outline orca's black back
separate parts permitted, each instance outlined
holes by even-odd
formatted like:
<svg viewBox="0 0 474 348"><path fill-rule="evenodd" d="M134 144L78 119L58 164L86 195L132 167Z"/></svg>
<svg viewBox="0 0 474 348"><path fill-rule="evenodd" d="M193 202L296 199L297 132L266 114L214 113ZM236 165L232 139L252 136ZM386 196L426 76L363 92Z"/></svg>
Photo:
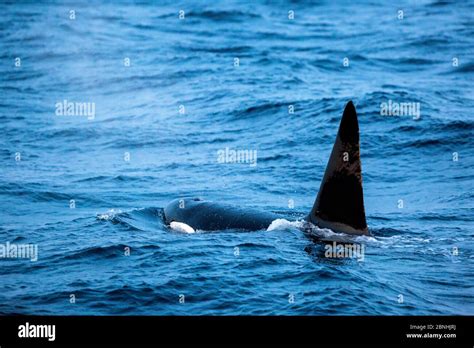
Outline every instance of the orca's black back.
<svg viewBox="0 0 474 348"><path fill-rule="evenodd" d="M186 224L197 230L213 231L217 230L236 229L249 231L253 231L267 229L274 220L281 217L275 214L251 209L244 209L236 206L200 200L201 199L178 199L169 203L164 212L166 223L169 224L173 221L181 222Z"/></svg>

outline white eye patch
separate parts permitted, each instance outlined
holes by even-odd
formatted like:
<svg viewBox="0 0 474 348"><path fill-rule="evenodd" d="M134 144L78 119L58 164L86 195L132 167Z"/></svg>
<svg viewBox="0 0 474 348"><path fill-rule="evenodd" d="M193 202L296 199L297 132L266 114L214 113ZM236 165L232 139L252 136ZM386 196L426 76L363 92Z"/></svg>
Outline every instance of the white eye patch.
<svg viewBox="0 0 474 348"><path fill-rule="evenodd" d="M170 228L173 230L180 232L187 233L194 233L195 231L192 227L184 223L180 222L172 221L170 224Z"/></svg>

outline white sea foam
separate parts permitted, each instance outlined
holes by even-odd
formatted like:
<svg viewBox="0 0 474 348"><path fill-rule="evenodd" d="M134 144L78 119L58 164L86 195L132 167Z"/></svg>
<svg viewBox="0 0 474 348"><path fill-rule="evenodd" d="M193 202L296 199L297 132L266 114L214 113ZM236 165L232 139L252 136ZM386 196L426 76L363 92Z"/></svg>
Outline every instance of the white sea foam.
<svg viewBox="0 0 474 348"><path fill-rule="evenodd" d="M275 219L267 229L267 231L282 230L288 229L292 229L296 228L302 230L311 235L318 238L329 241L343 242L368 243L376 243L379 241L377 239L371 236L360 235L360 236L351 235L343 233L339 233L327 228L321 228L305 220L289 221L285 219Z"/></svg>
<svg viewBox="0 0 474 348"><path fill-rule="evenodd" d="M105 221L113 219L116 215L122 213L122 211L120 210L111 209L105 213L99 214L96 216L98 220L103 220Z"/></svg>
<svg viewBox="0 0 474 348"><path fill-rule="evenodd" d="M314 225L307 221L303 220L289 221L285 219L275 219L270 225L267 229L267 231L281 230L290 229L295 229L303 230L313 235L320 237L328 237L340 234L336 233L329 229L324 228L320 228Z"/></svg>
<svg viewBox="0 0 474 348"><path fill-rule="evenodd" d="M285 219L277 219L273 221L267 229L267 231L282 230L295 228L299 228L300 229L304 227L304 221L289 221Z"/></svg>

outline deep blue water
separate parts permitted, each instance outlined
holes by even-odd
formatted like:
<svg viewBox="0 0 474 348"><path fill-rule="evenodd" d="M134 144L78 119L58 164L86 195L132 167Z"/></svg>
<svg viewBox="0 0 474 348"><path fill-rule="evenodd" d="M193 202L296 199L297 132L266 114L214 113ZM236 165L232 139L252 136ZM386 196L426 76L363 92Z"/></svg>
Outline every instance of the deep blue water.
<svg viewBox="0 0 474 348"><path fill-rule="evenodd" d="M225 2L220 3L179 1L89 4L85 2L0 4L0 127L0 243L37 244L38 260L0 258L0 313L48 314L259 315L357 315L474 314L474 150L473 145L474 1L409 1L396 5L368 1L360 3L327 1L316 4L295 1ZM359 115L366 214L373 237L355 238L365 246L365 260L329 260L321 256L321 246L296 227L299 223L281 223L270 231L247 232L227 231L187 234L169 230L162 221L162 208L175 197L193 196L282 213L290 220L300 220L311 209L331 150L344 105L353 99ZM55 104L64 100L95 103L95 118L57 115ZM217 152L225 148L258 151L257 165L217 162ZM381 115L381 102L420 102L420 117ZM288 19L288 10L295 12L295 19ZM76 18L70 20L70 10L75 10ZM185 19L179 20L179 11L184 10ZM22 66L14 66L18 56ZM77 303L69 303L73 293Z"/></svg>

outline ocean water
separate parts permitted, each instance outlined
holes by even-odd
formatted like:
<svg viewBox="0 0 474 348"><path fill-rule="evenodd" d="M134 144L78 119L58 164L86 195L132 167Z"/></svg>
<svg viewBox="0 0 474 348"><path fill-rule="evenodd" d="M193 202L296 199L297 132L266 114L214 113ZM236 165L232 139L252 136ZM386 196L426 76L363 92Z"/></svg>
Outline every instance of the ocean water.
<svg viewBox="0 0 474 348"><path fill-rule="evenodd" d="M474 150L473 145L474 1L431 1L382 2L307 2L303 1L213 2L173 1L123 3L53 2L3 2L0 6L0 124L0 245L37 245L38 259L4 257L0 259L0 313L88 315L401 315L474 314ZM351 238L314 228L313 233L364 245L363 259L325 259L323 246L301 231L299 221L309 212L317 193L345 103L353 99L359 116L366 215L372 237ZM275 221L271 229L254 232L228 231L185 233L170 230L162 220L163 207L173 198L192 196L282 213L288 221ZM224 149L256 151L257 163L219 163L217 153ZM64 102L90 103L90 115L62 116L57 105ZM404 115L384 115L382 104L414 103L414 109Z"/></svg>

